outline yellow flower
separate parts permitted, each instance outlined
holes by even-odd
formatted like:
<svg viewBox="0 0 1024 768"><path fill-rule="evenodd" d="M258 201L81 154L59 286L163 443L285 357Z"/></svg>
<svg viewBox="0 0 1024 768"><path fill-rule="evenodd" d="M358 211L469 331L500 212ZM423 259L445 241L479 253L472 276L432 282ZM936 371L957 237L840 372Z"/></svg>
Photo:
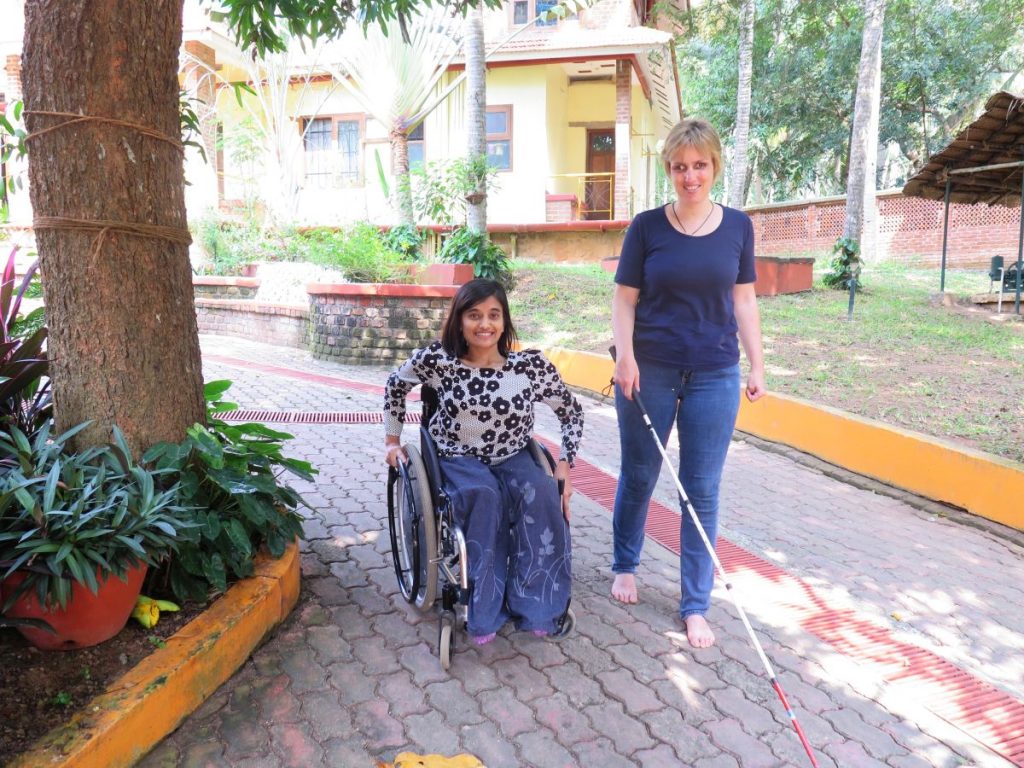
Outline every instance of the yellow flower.
<svg viewBox="0 0 1024 768"><path fill-rule="evenodd" d="M179 606L172 602L164 600L155 600L146 596L140 595L132 612L131 616L137 620L143 627L149 629L157 624L161 611L174 612L180 610Z"/></svg>

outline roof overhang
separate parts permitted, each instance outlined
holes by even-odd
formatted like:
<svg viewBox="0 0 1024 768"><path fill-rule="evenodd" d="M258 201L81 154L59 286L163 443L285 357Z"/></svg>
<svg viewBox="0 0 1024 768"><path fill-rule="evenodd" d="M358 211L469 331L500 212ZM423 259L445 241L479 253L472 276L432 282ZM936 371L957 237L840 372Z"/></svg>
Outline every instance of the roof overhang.
<svg viewBox="0 0 1024 768"><path fill-rule="evenodd" d="M922 169L905 184L902 194L943 201L949 181L949 201L958 203L1015 206L1021 205L1022 180L1024 176L1024 96L1001 90L987 100L984 113L959 134L947 147L930 157Z"/></svg>

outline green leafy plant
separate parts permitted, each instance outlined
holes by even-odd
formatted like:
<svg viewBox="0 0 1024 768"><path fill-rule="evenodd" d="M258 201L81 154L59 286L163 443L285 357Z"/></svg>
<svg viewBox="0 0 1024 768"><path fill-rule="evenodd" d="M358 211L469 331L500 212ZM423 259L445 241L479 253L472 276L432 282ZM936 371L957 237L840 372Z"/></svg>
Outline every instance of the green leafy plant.
<svg viewBox="0 0 1024 768"><path fill-rule="evenodd" d="M406 275L406 262L402 255L388 246L378 227L367 222L359 222L343 230L322 228L309 230L303 233L297 248L299 257L303 260L342 271L350 282L392 282Z"/></svg>
<svg viewBox="0 0 1024 768"><path fill-rule="evenodd" d="M454 230L446 239L439 253L439 261L456 264L465 263L473 265L475 277L493 279L499 281L509 290L514 284L514 277L510 261L504 251L487 237L486 233L474 231L468 228L462 227Z"/></svg>
<svg viewBox="0 0 1024 768"><path fill-rule="evenodd" d="M263 545L275 558L282 555L288 543L302 536L300 505L307 506L299 494L279 479L285 470L310 481L317 471L307 462L283 456L283 443L293 437L256 423L230 424L218 417L238 407L221 399L232 383L224 380L206 383L207 425L197 424L188 429L186 439L180 443L159 443L144 454L143 461L180 479L177 503L192 510L194 527L167 566L166 578L172 592L181 600L206 600L211 593L225 590L229 581L252 575L254 557Z"/></svg>
<svg viewBox="0 0 1024 768"><path fill-rule="evenodd" d="M449 226L465 219L467 198L478 189L481 181L488 193L497 188L497 170L488 164L485 156L473 159L461 158L432 162L410 170L409 178L414 212L418 220L426 220Z"/></svg>
<svg viewBox="0 0 1024 768"><path fill-rule="evenodd" d="M127 570L143 563L154 566L176 549L180 535L190 526L191 513L178 504L178 484L162 489L157 484L161 474L135 464L122 434L115 427L112 444L71 453L66 447L71 438L87 426L88 421L54 437L47 423L30 437L16 427L0 438L0 580L22 569L28 575L5 603L5 609L27 590L35 589L40 606L49 603L66 607L74 581L96 593L99 585L97 575L124 578Z"/></svg>
<svg viewBox="0 0 1024 768"><path fill-rule="evenodd" d="M839 290L848 290L851 286L851 279L856 290L860 289L859 277L861 270L861 263L859 257L859 245L856 240L846 237L840 237L833 246L833 256L829 264L829 271L822 276L822 280L825 286Z"/></svg>
<svg viewBox="0 0 1024 768"><path fill-rule="evenodd" d="M73 701L72 695L64 691L61 691L53 696L50 703L55 706L62 707L67 707L71 705Z"/></svg>
<svg viewBox="0 0 1024 768"><path fill-rule="evenodd" d="M8 165L12 160L23 160L27 154L27 142L28 134L23 121L23 103L19 100L8 104L5 112L0 113L0 165L8 167L8 173L4 173L4 183L0 190L0 221L6 221L8 217L8 195L24 187L24 172L10 173Z"/></svg>
<svg viewBox="0 0 1024 768"><path fill-rule="evenodd" d="M7 431L13 427L30 434L51 418L52 404L49 392L48 363L43 347L47 336L44 311L41 306L23 317L20 313L23 298L32 290L37 263L31 265L18 284L15 272L15 262L18 249L14 247L10 254L0 282L0 431Z"/></svg>
<svg viewBox="0 0 1024 768"><path fill-rule="evenodd" d="M240 275L245 265L261 262L287 260L292 258L294 249L289 247L286 233L265 230L258 226L254 218L247 216L240 222L226 221L212 214L196 219L191 225L192 234L206 255L209 262L201 266L203 272L216 275Z"/></svg>
<svg viewBox="0 0 1024 768"><path fill-rule="evenodd" d="M424 233L413 224L397 224L389 229L383 236L383 242L386 248L400 254L407 260L414 260L419 256L424 240Z"/></svg>

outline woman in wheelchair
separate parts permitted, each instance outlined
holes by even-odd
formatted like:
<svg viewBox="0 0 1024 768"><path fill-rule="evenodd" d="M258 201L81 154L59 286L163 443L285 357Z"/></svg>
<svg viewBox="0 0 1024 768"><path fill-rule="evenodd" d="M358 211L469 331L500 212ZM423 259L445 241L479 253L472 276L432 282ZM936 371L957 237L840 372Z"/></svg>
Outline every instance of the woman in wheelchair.
<svg viewBox="0 0 1024 768"><path fill-rule="evenodd" d="M536 350L513 351L517 339L504 289L495 280L475 279L462 286L454 297L439 341L417 351L389 377L385 392L386 460L393 467L407 458L399 440L406 413L405 398L418 383L436 390L439 406L426 427L438 450L443 490L451 504L454 518L466 539L469 588L467 629L477 644L487 643L508 620L519 629L541 636L560 633L568 610L571 588L571 553L568 527L571 490L569 472L582 435L583 417L581 406L544 355ZM551 479L551 468L542 466L529 447L534 427L535 402L545 402L561 421L561 453Z"/></svg>

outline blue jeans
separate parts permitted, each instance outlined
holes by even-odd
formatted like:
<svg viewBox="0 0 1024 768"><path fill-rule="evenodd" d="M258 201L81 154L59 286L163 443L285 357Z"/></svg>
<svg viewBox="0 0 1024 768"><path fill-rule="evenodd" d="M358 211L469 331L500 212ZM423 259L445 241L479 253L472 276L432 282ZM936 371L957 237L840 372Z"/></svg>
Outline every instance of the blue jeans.
<svg viewBox="0 0 1024 768"><path fill-rule="evenodd" d="M716 543L719 485L739 406L740 374L738 365L714 371L689 371L642 361L639 365L641 397L663 445L667 444L674 420L678 433L680 448L679 478L712 544ZM648 507L662 463L661 455L635 403L626 399L616 386L616 408L620 433L621 467L613 514L614 556L612 570L617 573L634 573L639 565ZM703 614L707 611L714 580L714 563L684 505L680 504L682 513L680 566L681 584L680 616Z"/></svg>
<svg viewBox="0 0 1024 768"><path fill-rule="evenodd" d="M536 462L527 448L498 465L486 465L471 456L440 459L444 488L451 501L455 518L466 538L470 591L468 630L471 635L483 635L498 631L510 619L521 630L544 630L552 634L568 608L571 591L571 546L568 525L563 516L556 482Z"/></svg>

